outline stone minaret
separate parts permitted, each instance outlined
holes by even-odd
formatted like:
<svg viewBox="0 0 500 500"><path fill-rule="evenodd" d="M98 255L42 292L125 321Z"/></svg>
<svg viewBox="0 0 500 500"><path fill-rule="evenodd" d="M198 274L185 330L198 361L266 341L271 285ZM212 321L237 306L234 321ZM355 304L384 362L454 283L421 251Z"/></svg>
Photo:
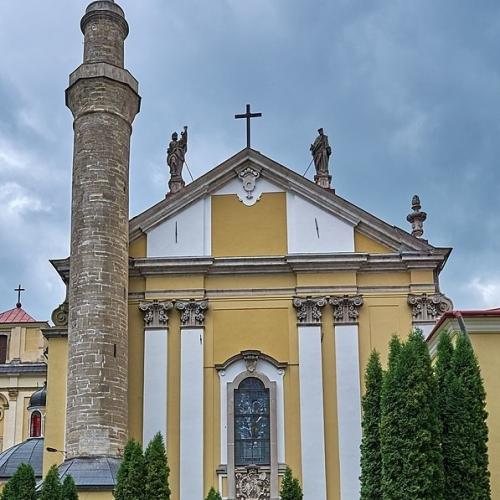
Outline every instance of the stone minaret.
<svg viewBox="0 0 500 500"><path fill-rule="evenodd" d="M66 92L66 102L74 117L74 146L71 223L71 248L69 294L67 418L66 423L66 461L85 459L89 462L120 457L128 438L127 399L128 371L128 287L129 161L131 125L139 109L138 83L124 67L124 42L129 29L122 9L112 0L92 1L80 23L84 37L84 63L70 75L70 85Z"/></svg>

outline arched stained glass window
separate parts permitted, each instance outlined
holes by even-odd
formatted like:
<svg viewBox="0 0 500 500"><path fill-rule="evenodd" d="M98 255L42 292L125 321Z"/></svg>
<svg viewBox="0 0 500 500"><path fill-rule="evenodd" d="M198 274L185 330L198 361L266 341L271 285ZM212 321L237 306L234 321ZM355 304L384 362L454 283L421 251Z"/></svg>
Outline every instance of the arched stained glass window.
<svg viewBox="0 0 500 500"><path fill-rule="evenodd" d="M31 414L30 429L30 437L40 437L41 435L42 419L41 414L39 411L35 411Z"/></svg>
<svg viewBox="0 0 500 500"><path fill-rule="evenodd" d="M254 377L250 377L243 380L235 391L234 396L235 465L240 466L253 464L258 465L270 465L270 398L269 391L259 379Z"/></svg>

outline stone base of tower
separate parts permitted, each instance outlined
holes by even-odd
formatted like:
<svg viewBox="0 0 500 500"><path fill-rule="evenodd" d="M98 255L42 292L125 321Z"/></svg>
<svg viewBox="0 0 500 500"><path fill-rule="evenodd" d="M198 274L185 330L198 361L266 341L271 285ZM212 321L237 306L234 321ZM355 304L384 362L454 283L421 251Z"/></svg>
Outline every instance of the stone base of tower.
<svg viewBox="0 0 500 500"><path fill-rule="evenodd" d="M72 475L78 490L80 499L102 499L113 498L112 492L115 488L117 475L121 462L119 458L103 457L95 457L91 458L77 458L66 460L59 466L59 473L63 482L65 475Z"/></svg>

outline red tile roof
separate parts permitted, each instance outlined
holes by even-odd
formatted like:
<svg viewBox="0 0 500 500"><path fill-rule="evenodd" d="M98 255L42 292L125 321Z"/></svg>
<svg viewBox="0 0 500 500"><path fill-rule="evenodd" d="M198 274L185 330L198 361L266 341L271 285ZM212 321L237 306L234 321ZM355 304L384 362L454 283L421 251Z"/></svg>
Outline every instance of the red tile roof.
<svg viewBox="0 0 500 500"><path fill-rule="evenodd" d="M20 307L16 307L16 308L0 313L0 324L13 323L33 323L38 321L33 318Z"/></svg>

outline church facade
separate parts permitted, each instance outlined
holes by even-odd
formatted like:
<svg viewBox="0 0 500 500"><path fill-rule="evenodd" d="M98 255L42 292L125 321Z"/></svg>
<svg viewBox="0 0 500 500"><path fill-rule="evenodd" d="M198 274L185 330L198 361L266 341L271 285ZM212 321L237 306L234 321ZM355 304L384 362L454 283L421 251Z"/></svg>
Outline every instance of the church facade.
<svg viewBox="0 0 500 500"><path fill-rule="evenodd" d="M302 482L305 500L349 500L359 497L362 375L370 352L376 348L385 360L391 335L405 336L416 326L428 334L451 303L440 291L439 278L451 249L434 247L421 237L424 215L416 198L411 216L413 234L386 223L337 195L330 185L328 162L331 150L323 130L311 149L320 166L313 183L249 146L186 186L179 176L179 156L175 160L176 170L166 199L128 221L128 157L132 121L139 108L138 83L123 66L123 42L129 30L122 9L110 0L91 2L81 24L85 37L84 63L71 76L66 100L75 118L71 258L52 262L68 288L69 315L44 332L49 348L47 411L45 437L44 471L54 463L75 477L83 498L110 498L121 454L129 437L146 443L159 431L166 439L173 499L201 500L212 485L227 499L279 499L279 482L287 465Z"/></svg>

